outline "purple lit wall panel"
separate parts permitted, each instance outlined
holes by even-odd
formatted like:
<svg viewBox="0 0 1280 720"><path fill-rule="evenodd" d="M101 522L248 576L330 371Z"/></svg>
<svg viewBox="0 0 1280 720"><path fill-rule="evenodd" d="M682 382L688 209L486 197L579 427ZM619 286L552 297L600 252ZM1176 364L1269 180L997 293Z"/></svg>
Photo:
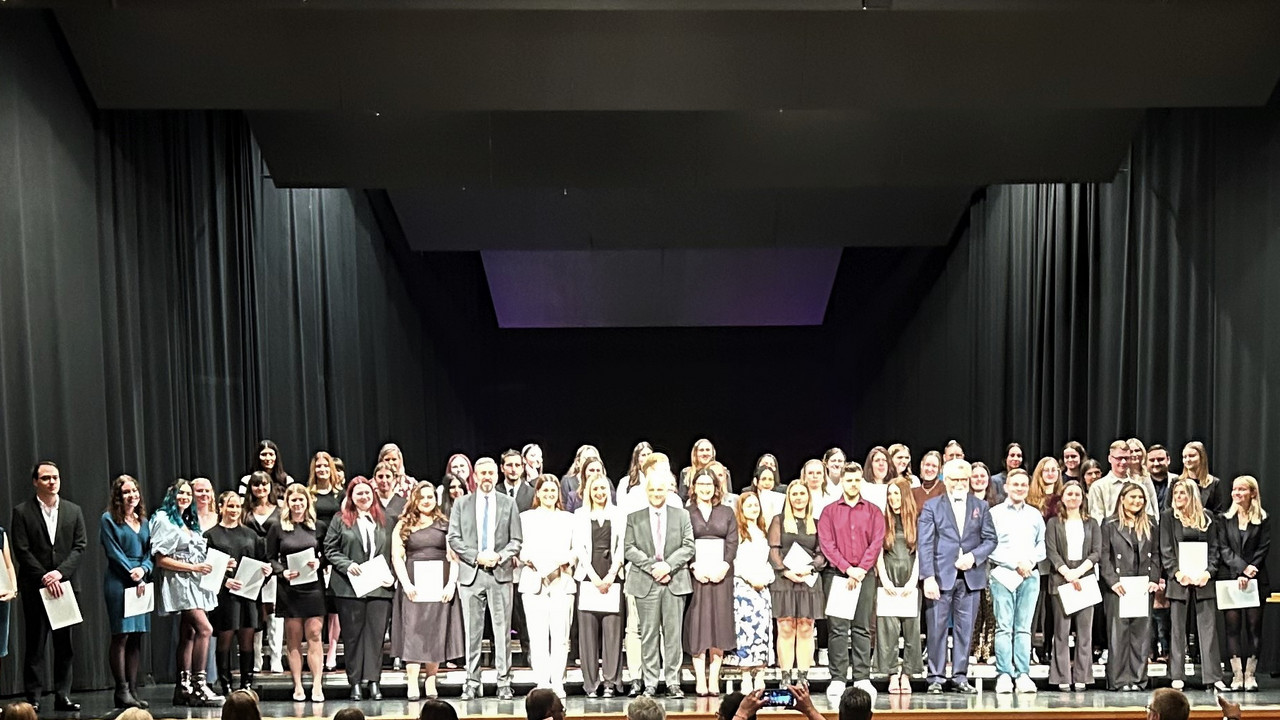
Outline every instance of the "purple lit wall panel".
<svg viewBox="0 0 1280 720"><path fill-rule="evenodd" d="M679 249L612 251L485 251L481 253L500 328L527 328L711 326L794 326L821 325L842 252L840 248L800 249Z"/></svg>

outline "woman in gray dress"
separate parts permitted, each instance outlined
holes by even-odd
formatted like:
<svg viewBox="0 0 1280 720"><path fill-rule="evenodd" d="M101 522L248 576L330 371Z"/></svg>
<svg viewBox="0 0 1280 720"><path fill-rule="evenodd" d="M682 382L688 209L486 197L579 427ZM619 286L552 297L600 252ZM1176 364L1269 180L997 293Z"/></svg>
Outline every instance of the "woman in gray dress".
<svg viewBox="0 0 1280 720"><path fill-rule="evenodd" d="M884 549L876 563L876 571L882 593L888 597L904 597L915 594L917 613L908 617L894 616L878 607L876 646L877 671L889 675L889 693L911 693L910 676L923 672L919 613L917 535L918 511L908 478L900 477L890 482L886 492ZM903 641L903 656L900 661L897 649L900 636Z"/></svg>
<svg viewBox="0 0 1280 720"><path fill-rule="evenodd" d="M717 478L709 468L703 468L692 475L689 512L695 542L706 540L719 540L723 542L722 557L696 559L691 568L694 580L691 597L686 613L685 632L685 649L692 657L698 695L703 696L718 696L720 670L725 650L736 650L736 627L734 618L733 563L737 551L738 535L735 516L732 510L721 504L722 490Z"/></svg>

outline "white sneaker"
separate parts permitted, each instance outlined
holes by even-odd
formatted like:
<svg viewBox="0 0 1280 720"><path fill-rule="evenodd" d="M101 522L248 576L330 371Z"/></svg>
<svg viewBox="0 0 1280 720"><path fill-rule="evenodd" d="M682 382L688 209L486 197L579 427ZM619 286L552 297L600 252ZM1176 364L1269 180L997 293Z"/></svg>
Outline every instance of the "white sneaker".
<svg viewBox="0 0 1280 720"><path fill-rule="evenodd" d="M1009 675L1001 674L998 678L996 684L996 694L1012 694L1015 685Z"/></svg>
<svg viewBox="0 0 1280 720"><path fill-rule="evenodd" d="M1180 680L1173 680L1171 686L1174 690L1182 690L1184 687L1184 681Z"/></svg>
<svg viewBox="0 0 1280 720"><path fill-rule="evenodd" d="M826 695L834 697L842 696L846 688L846 683L841 680L832 680L826 690Z"/></svg>
<svg viewBox="0 0 1280 720"><path fill-rule="evenodd" d="M567 694L563 685L562 684L558 684L553 686L553 691L556 695L556 696L562 700L566 699Z"/></svg>
<svg viewBox="0 0 1280 720"><path fill-rule="evenodd" d="M1028 677L1030 676L1024 674L1018 677L1015 682L1015 690L1019 693L1037 693L1037 685Z"/></svg>
<svg viewBox="0 0 1280 720"><path fill-rule="evenodd" d="M862 680L854 682L854 687L864 690L868 694L873 705L874 705L878 694L876 689L870 680Z"/></svg>

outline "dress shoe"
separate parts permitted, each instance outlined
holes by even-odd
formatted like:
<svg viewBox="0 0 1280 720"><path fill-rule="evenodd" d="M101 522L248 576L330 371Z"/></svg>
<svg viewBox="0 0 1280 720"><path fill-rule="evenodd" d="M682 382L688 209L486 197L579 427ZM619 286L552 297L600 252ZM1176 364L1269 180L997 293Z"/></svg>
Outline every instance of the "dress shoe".
<svg viewBox="0 0 1280 720"><path fill-rule="evenodd" d="M31 705L34 711L38 712L40 708L40 695L28 695L26 698L26 702Z"/></svg>
<svg viewBox="0 0 1280 720"><path fill-rule="evenodd" d="M461 700L468 701L476 699L478 694L475 687L469 684L463 688L461 695Z"/></svg>
<svg viewBox="0 0 1280 720"><path fill-rule="evenodd" d="M604 685L602 692L602 697L607 698L611 698L615 696L615 688L611 685Z"/></svg>
<svg viewBox="0 0 1280 720"><path fill-rule="evenodd" d="M363 694L359 683L351 685L349 699L354 702L358 702L363 700Z"/></svg>
<svg viewBox="0 0 1280 720"><path fill-rule="evenodd" d="M513 689L509 686L503 686L498 689L497 696L498 700L503 701L508 701L513 700L514 696Z"/></svg>
<svg viewBox="0 0 1280 720"><path fill-rule="evenodd" d="M644 691L644 685L638 680L632 682L627 696L634 698L640 696Z"/></svg>
<svg viewBox="0 0 1280 720"><path fill-rule="evenodd" d="M667 698L671 699L680 700L684 699L685 695L679 686L669 688L667 694Z"/></svg>
<svg viewBox="0 0 1280 720"><path fill-rule="evenodd" d="M943 694L944 690L942 683L933 682L928 684L926 691L927 694Z"/></svg>
<svg viewBox="0 0 1280 720"><path fill-rule="evenodd" d="M383 698L378 682L374 681L368 682L368 692L367 694L369 699L375 701L379 701Z"/></svg>
<svg viewBox="0 0 1280 720"><path fill-rule="evenodd" d="M77 712L81 710L81 705L75 702L68 696L60 694L55 694L54 710L60 712Z"/></svg>

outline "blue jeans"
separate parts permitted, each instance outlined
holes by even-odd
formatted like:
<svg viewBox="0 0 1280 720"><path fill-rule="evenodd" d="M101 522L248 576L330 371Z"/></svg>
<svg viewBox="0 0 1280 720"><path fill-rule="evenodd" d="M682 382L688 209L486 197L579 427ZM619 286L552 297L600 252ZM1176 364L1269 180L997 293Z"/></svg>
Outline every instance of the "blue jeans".
<svg viewBox="0 0 1280 720"><path fill-rule="evenodd" d="M1011 591L993 577L990 584L995 616L997 626L994 642L997 672L1014 678L1029 673L1031 642L1031 626L1039 593L1039 578L1033 575L1021 582L1016 591Z"/></svg>

